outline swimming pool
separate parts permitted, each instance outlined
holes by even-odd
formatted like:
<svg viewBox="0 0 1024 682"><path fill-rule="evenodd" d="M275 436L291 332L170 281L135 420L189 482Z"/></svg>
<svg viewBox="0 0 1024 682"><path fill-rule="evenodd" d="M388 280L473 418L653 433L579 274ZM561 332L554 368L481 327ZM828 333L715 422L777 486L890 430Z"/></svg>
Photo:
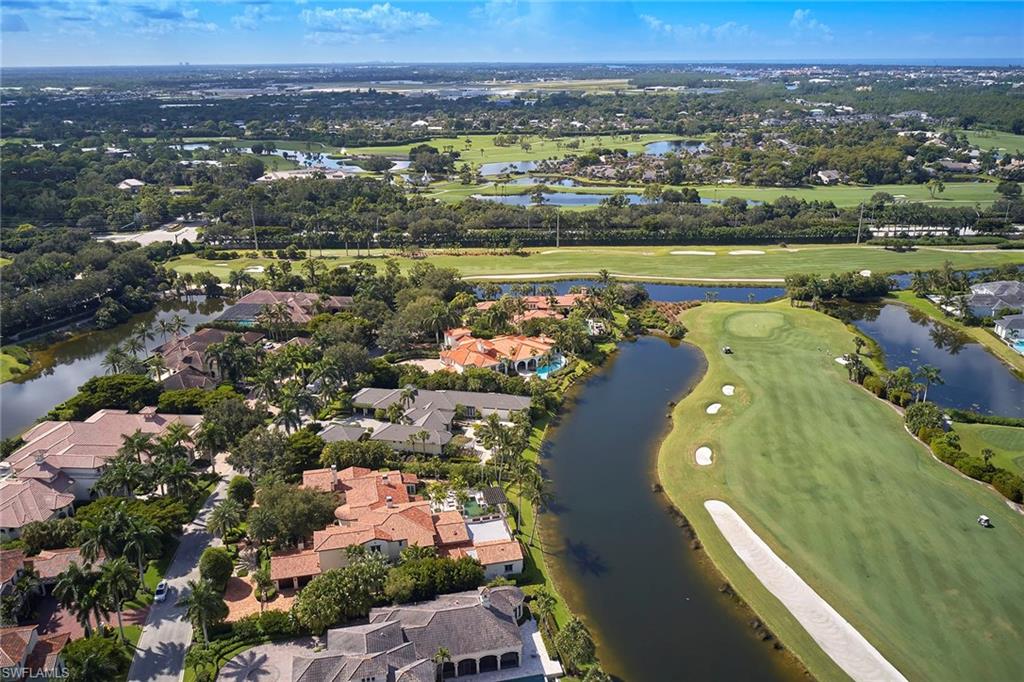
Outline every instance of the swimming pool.
<svg viewBox="0 0 1024 682"><path fill-rule="evenodd" d="M542 380L547 379L549 375L565 366L567 360L563 357L561 357L556 361L537 368L536 375Z"/></svg>
<svg viewBox="0 0 1024 682"><path fill-rule="evenodd" d="M1022 340L1017 340L1013 343L1011 347L1015 350L1022 355L1024 355L1024 339L1020 339Z"/></svg>

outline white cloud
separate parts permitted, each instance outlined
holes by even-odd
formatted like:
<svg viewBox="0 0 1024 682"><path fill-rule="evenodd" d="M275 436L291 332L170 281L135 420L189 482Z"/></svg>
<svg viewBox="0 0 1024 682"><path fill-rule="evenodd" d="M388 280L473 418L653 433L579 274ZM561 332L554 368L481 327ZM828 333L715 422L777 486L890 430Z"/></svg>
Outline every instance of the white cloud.
<svg viewBox="0 0 1024 682"><path fill-rule="evenodd" d="M798 38L816 40L827 42L832 41L833 35L831 27L821 22L817 19L811 16L812 12L808 9L796 9L789 23L794 32Z"/></svg>
<svg viewBox="0 0 1024 682"><path fill-rule="evenodd" d="M258 30L264 26L267 22L276 21L281 18L270 14L270 6L266 4L251 4L246 5L242 13L232 17L231 22L234 28L241 30L254 31Z"/></svg>
<svg viewBox="0 0 1024 682"><path fill-rule="evenodd" d="M334 39L346 40L371 38L381 40L438 26L439 22L429 13L402 10L387 3L373 5L365 9L354 7L327 9L320 7L302 10L299 18L310 28L310 35L314 40L327 41Z"/></svg>
<svg viewBox="0 0 1024 682"><path fill-rule="evenodd" d="M22 15L2 13L0 16L0 32L7 33L28 32L29 28Z"/></svg>
<svg viewBox="0 0 1024 682"><path fill-rule="evenodd" d="M683 42L715 42L719 43L743 41L752 39L756 36L749 26L735 21L729 21L716 26L703 23L693 25L673 24L664 21L652 15L640 15L640 18L650 30L658 34Z"/></svg>

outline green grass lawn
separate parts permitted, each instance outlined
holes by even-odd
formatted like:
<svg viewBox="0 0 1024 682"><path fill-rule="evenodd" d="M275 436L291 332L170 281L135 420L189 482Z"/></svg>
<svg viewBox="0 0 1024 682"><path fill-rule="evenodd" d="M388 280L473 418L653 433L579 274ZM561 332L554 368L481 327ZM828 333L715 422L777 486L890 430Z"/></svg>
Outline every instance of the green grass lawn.
<svg viewBox="0 0 1024 682"><path fill-rule="evenodd" d="M1024 151L1024 135L1019 135L1008 132L993 130L958 130L954 132L966 135L969 142L983 150L998 149L1004 152L1014 153L1018 151Z"/></svg>
<svg viewBox="0 0 1024 682"><path fill-rule="evenodd" d="M945 185L945 191L932 198L925 185L810 186L795 188L764 187L740 185L684 185L675 188L691 187L699 192L701 197L720 201L731 196L761 202L772 202L782 196L788 196L809 201L829 201L840 207L856 206L868 200L877 192L886 192L909 201L948 206L980 203L984 205L991 204L998 196L995 191L996 182L950 182ZM450 203L459 202L472 195L527 194L533 190L527 185L511 185L501 189L490 183L468 186L455 182L444 182L431 185L425 195ZM605 194L623 193L642 193L644 184L631 185L594 185L579 187L549 187L553 191Z"/></svg>
<svg viewBox="0 0 1024 682"><path fill-rule="evenodd" d="M522 256L497 254L480 249L466 249L459 255L437 250L429 252L428 260L438 266L454 267L467 277L533 276L564 277L588 276L606 268L612 275L637 279L651 278L681 281L711 279L742 281L752 279L781 280L787 275L797 273L828 273L867 269L881 274L938 268L948 259L956 269L972 269L1009 263L1024 264L1024 251L990 249L983 252L944 250L923 247L914 252L897 253L870 246L842 245L794 245L790 250L772 246L686 246L567 247L558 249L532 249ZM231 271L254 266L268 267L275 259L261 258L243 258L227 261L210 261L187 255L169 261L169 266L181 273L208 271L225 281ZM329 266L355 263L354 250L347 257L342 249L326 249L322 252ZM680 251L713 251L715 256L671 254ZM731 250L760 250L764 255L730 255ZM402 258L398 261L403 268L411 267L417 261ZM384 256L384 251L374 250L374 256Z"/></svg>
<svg viewBox="0 0 1024 682"><path fill-rule="evenodd" d="M960 437L962 449L978 457L983 449L988 448L995 452L992 462L994 465L1024 476L1024 428L982 424L954 423L954 430Z"/></svg>
<svg viewBox="0 0 1024 682"><path fill-rule="evenodd" d="M918 297L913 291L906 291L892 292L892 298L927 315L932 318L958 330L984 346L993 354L1020 374L1024 376L1024 357L1012 349L988 328L964 325L957 318L947 315L930 300Z"/></svg>
<svg viewBox="0 0 1024 682"><path fill-rule="evenodd" d="M7 346L0 349L0 383L8 381L17 377L23 374L30 369L32 362L31 356L22 348L15 346Z"/></svg>
<svg viewBox="0 0 1024 682"><path fill-rule="evenodd" d="M694 525L708 553L738 591L819 679L846 679L782 605L754 577L726 543L702 503L717 498L730 504L774 551L911 680L1017 679L1024 645L1024 517L1008 507L995 491L959 475L933 458L926 448L907 434L897 411L850 382L835 357L852 347L853 334L838 321L807 309L794 309L783 301L759 306L719 303L688 310L681 317L690 331L686 339L703 349L708 361L707 374L673 412L673 428L659 452L658 471L666 491ZM695 465L694 450L703 444L712 447L716 463L706 468ZM985 531L974 522L980 512L991 516L996 528ZM705 407L714 401L724 404L717 416L706 415ZM724 397L720 387L729 382L737 387L735 397ZM733 356L720 353L722 345L732 346Z"/></svg>
<svg viewBox="0 0 1024 682"><path fill-rule="evenodd" d="M651 142L683 138L673 134L641 134L636 142L630 136L594 135L566 137L549 139L534 135L528 135L523 138L530 146L530 150L525 150L518 144L507 146L495 146L494 141L495 135L476 135L436 137L427 143L442 150L447 146L451 146L462 155L458 164L465 162L473 164L516 161L534 161L552 158L559 158L588 151L594 147L622 148L634 152L642 151L645 144ZM411 148L424 143L419 142L410 144L357 147L346 148L346 155L377 155L406 158ZM572 141L579 141L579 147L575 149L566 148L565 144ZM683 136L687 139L697 139L702 136Z"/></svg>

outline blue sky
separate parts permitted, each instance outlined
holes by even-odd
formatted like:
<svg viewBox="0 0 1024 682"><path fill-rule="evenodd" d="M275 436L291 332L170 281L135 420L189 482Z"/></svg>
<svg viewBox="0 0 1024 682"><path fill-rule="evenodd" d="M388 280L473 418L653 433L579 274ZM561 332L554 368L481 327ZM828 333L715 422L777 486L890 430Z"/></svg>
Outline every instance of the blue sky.
<svg viewBox="0 0 1024 682"><path fill-rule="evenodd" d="M511 0L436 2L419 1L341 2L305 0L0 0L3 65L213 64L396 61L682 61L805 60L938 60L1024 57L1024 2L627 2L605 1L578 2Z"/></svg>

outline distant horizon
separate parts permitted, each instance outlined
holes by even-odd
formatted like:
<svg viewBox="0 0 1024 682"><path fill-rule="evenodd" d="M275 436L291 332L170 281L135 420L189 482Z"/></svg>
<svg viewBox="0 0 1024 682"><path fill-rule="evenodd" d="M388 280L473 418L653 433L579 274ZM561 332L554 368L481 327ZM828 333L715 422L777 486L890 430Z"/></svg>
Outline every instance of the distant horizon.
<svg viewBox="0 0 1024 682"><path fill-rule="evenodd" d="M589 65L613 68L618 65L641 66L646 65L669 66L705 65L756 66L784 65L789 66L896 66L909 67L932 66L955 67L1024 67L1024 57L959 58L903 58L899 59L875 58L815 59L673 60L612 60L608 61L592 60L500 61L480 60L415 61L397 60L282 62L223 62L193 63L189 62L92 64L72 64L0 66L1 71L80 69L155 68L254 67L316 67L331 66L348 67L371 66L456 66L461 65L484 66L584 66Z"/></svg>
<svg viewBox="0 0 1024 682"><path fill-rule="evenodd" d="M6 67L140 66L277 64L284 65L382 62L415 63L727 63L826 63L980 65L1023 59L1021 40L1024 30L1024 3L991 1L911 2L863 2L807 0L800 2L658 2L554 0L488 0L444 2L433 0L37 0L6 0L0 5L1 63Z"/></svg>

